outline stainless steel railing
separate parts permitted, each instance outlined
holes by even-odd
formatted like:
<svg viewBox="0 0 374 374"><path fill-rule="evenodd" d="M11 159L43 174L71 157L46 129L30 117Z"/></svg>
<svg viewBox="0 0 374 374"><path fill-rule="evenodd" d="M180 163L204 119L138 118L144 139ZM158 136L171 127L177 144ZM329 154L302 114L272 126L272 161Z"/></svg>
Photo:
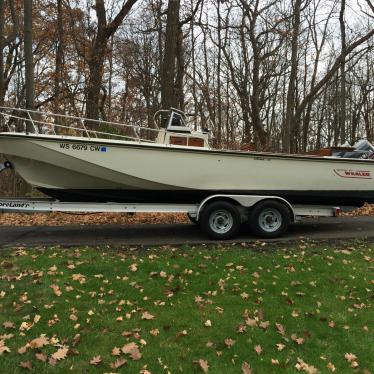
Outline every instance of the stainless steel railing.
<svg viewBox="0 0 374 374"><path fill-rule="evenodd" d="M141 142L154 142L160 130L157 125L155 129L142 126L136 126L100 120L96 120L80 117L18 108L4 107L0 107L0 128L7 128L9 132L47 134L75 136L84 136L88 138L96 138L129 140Z"/></svg>

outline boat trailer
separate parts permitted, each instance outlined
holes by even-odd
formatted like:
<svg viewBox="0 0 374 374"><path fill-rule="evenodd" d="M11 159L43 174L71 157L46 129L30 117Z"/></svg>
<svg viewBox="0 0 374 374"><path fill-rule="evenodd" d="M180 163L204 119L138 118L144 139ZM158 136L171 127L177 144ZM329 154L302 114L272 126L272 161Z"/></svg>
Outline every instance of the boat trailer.
<svg viewBox="0 0 374 374"><path fill-rule="evenodd" d="M97 213L185 213L192 222L199 225L202 230L212 239L219 240L225 240L235 237L244 223L248 225L251 232L258 238L275 238L280 236L287 230L290 223L298 221L307 216L320 217L331 217L338 216L341 210L339 207L308 205L292 205L282 198L275 196L245 195L213 195L196 204L162 204L124 203L62 202L48 198L44 199L27 199L5 198L0 199L0 213L46 213L55 212L88 214ZM8 163L1 171L12 166Z"/></svg>

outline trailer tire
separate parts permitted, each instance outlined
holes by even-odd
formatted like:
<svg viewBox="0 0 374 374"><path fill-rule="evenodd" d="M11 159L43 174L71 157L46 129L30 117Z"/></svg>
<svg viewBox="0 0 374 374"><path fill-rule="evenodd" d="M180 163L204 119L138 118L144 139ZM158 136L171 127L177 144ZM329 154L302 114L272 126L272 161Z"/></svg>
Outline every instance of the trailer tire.
<svg viewBox="0 0 374 374"><path fill-rule="evenodd" d="M237 208L231 203L224 201L215 201L206 206L202 212L199 221L202 231L211 238L217 240L225 240L234 237L239 231L241 224L240 214Z"/></svg>
<svg viewBox="0 0 374 374"><path fill-rule="evenodd" d="M252 232L256 237L263 238L275 238L280 236L286 232L291 221L291 215L288 207L282 203L277 201L264 201L259 203L250 211L249 220L249 225Z"/></svg>

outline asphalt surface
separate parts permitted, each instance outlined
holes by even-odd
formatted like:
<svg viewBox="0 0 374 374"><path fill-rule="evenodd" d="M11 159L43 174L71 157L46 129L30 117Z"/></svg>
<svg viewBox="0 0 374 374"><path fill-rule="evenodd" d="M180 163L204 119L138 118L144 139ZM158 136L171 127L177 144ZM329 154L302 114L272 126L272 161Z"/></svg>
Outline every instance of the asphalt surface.
<svg viewBox="0 0 374 374"><path fill-rule="evenodd" d="M29 246L49 246L53 245L70 246L119 245L139 246L168 245L215 243L206 238L196 225L190 224L170 224L166 225L156 224L149 225L138 224L135 225L71 226L49 227L34 226L30 227L8 226L0 226L0 247ZM339 217L333 218L306 219L291 225L286 235L279 239L266 241L293 241L303 239L315 240L360 239L374 239L374 217ZM226 242L253 242L259 239L253 237L244 226L238 237Z"/></svg>

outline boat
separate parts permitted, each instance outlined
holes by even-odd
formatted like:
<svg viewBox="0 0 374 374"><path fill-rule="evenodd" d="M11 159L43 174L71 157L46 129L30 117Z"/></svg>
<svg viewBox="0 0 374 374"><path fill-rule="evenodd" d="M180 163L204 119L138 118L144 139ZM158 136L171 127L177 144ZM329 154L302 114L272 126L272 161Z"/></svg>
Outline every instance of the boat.
<svg viewBox="0 0 374 374"><path fill-rule="evenodd" d="M157 120L154 128L142 127L14 108L0 108L0 121L4 131L0 132L0 151L23 179L43 193L60 201L144 203L196 203L213 194L236 194L277 196L285 199L292 204L360 205L374 202L374 161L367 158L347 158L339 156L298 155L213 149L209 145L209 131L191 131L182 112L174 109L159 112L157 118L168 118L165 129L157 125Z"/></svg>

